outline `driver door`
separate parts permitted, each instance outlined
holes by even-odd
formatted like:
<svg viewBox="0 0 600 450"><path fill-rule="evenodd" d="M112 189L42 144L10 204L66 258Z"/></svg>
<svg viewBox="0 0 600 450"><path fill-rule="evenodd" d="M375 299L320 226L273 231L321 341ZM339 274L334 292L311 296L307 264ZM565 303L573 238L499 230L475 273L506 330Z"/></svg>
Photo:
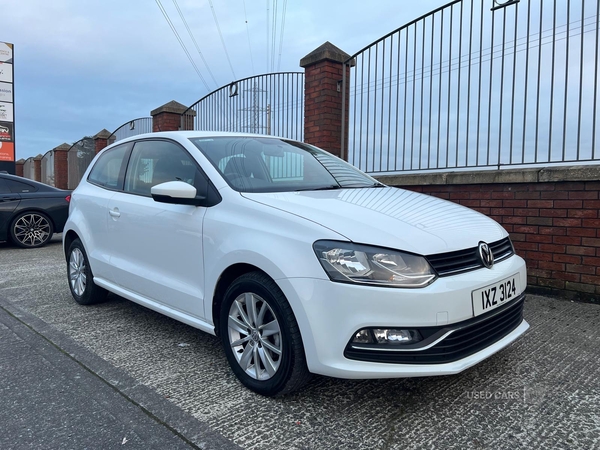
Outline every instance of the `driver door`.
<svg viewBox="0 0 600 450"><path fill-rule="evenodd" d="M205 207L161 203L153 201L150 191L152 186L168 181L181 180L201 189L207 182L206 177L186 150L175 142L162 139L138 141L134 146L126 173L123 192L115 193L108 203L109 217L108 231L112 241L110 263L115 273L115 282L124 288L163 305L199 318L203 318L204 281L202 231Z"/></svg>

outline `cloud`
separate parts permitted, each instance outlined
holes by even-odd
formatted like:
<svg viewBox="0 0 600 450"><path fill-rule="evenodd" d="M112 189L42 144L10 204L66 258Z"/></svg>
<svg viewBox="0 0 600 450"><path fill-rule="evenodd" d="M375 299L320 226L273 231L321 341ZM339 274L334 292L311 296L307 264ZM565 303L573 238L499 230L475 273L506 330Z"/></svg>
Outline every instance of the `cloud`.
<svg viewBox="0 0 600 450"><path fill-rule="evenodd" d="M193 69L156 4L153 0L130 1L114 0L3 0L1 39L15 44L15 98L17 145L17 159L42 153L65 141L72 142L105 128L111 130L131 119L149 114L150 110L173 99L189 105L208 92ZM429 0L417 2L382 0L367 2L354 0L330 2L304 0L300 2L288 2L281 65L281 71L301 71L298 60L327 40L349 53L353 53L381 36L424 13L444 4L447 0ZM234 80L223 50L208 0L179 0L178 3L220 87ZM253 75L242 0L212 0L237 79ZM267 3L272 21L272 1L245 0L255 74L267 72L267 47L272 54L272 40L267 41ZM161 1L210 87L215 88L171 0ZM278 60L281 19L279 15L275 45L275 66ZM284 2L277 2L280 14Z"/></svg>

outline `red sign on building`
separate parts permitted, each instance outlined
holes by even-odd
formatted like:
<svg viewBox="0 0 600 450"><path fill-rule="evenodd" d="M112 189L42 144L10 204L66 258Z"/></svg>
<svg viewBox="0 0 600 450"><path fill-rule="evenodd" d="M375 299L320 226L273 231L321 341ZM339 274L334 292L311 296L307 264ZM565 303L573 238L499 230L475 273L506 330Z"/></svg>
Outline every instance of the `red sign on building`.
<svg viewBox="0 0 600 450"><path fill-rule="evenodd" d="M3 170L13 174L15 173L15 137L14 90L14 45L9 43L0 42L0 171Z"/></svg>
<svg viewBox="0 0 600 450"><path fill-rule="evenodd" d="M15 156L14 147L14 142L0 142L0 162L12 162L14 167Z"/></svg>

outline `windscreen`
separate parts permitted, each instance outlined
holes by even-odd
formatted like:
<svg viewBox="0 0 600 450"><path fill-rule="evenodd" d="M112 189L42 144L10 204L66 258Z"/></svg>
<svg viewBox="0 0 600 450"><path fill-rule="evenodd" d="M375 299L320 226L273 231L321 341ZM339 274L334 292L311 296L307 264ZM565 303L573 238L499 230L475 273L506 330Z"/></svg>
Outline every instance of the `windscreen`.
<svg viewBox="0 0 600 450"><path fill-rule="evenodd" d="M232 188L240 192L281 192L351 188L362 188L380 185L378 182L347 163L313 146L283 139L254 137L215 137L213 138L192 138L191 140L211 162Z"/></svg>

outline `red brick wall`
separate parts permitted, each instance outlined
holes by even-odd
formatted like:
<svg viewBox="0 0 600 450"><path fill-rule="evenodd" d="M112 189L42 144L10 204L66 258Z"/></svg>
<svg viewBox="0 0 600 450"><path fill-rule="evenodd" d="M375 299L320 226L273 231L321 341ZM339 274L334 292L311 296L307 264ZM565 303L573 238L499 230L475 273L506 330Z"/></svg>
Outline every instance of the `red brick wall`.
<svg viewBox="0 0 600 450"><path fill-rule="evenodd" d="M64 150L54 150L54 165L55 187L62 189L68 189L68 151Z"/></svg>
<svg viewBox="0 0 600 450"><path fill-rule="evenodd" d="M41 181L41 157L37 157L33 159L34 169L34 180L37 181Z"/></svg>
<svg viewBox="0 0 600 450"><path fill-rule="evenodd" d="M600 216L598 212L600 205L600 182L596 181L580 182L551 182L539 183L402 186L406 189L421 192L452 201L476 210L496 220L509 232L517 253L527 261L528 282L535 292L558 294L570 298L597 301L600 295Z"/></svg>
<svg viewBox="0 0 600 450"><path fill-rule="evenodd" d="M336 156L340 156L341 145L342 101L342 92L337 92L338 82L342 80L343 64L327 60L325 60L305 68L305 82L304 141L328 151ZM349 96L347 91L346 100L346 111L348 107ZM347 127L348 116L346 113L346 131ZM349 67L347 67L347 76L349 76Z"/></svg>
<svg viewBox="0 0 600 450"><path fill-rule="evenodd" d="M23 169L23 164L25 163L20 162L16 162L15 165L15 174L18 176L23 177L24 172Z"/></svg>
<svg viewBox="0 0 600 450"><path fill-rule="evenodd" d="M178 131L181 124L181 115L179 114L168 112L162 112L153 116L153 132L166 131Z"/></svg>
<svg viewBox="0 0 600 450"><path fill-rule="evenodd" d="M95 154L97 154L106 147L108 146L108 140L104 138L94 138L94 146Z"/></svg>

